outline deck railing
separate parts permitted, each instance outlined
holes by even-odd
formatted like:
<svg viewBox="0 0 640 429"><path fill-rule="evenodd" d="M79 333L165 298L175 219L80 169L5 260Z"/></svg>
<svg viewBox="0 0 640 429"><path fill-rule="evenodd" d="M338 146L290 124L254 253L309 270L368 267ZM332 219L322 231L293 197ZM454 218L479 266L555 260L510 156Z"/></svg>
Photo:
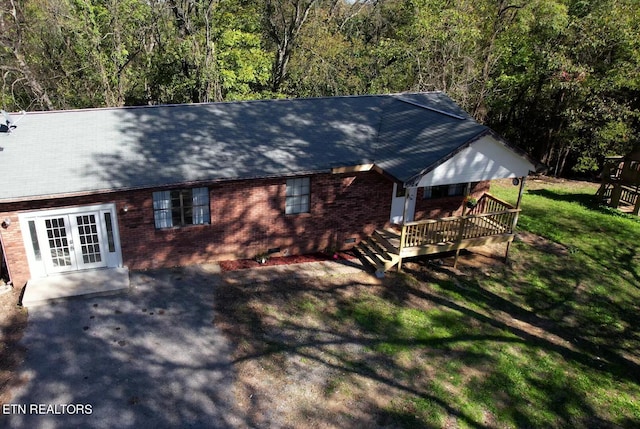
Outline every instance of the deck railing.
<svg viewBox="0 0 640 429"><path fill-rule="evenodd" d="M405 223L402 227L400 248L414 247L449 242L458 242L463 240L501 234L512 233L516 222L517 214L520 210L505 202L489 194L484 194L479 200L477 205L465 215L411 222Z"/></svg>
<svg viewBox="0 0 640 429"><path fill-rule="evenodd" d="M622 175L624 162L624 158L619 156L615 156L613 157L606 157L603 167L603 179L606 181L611 181L618 180Z"/></svg>
<svg viewBox="0 0 640 429"><path fill-rule="evenodd" d="M608 200L612 198L613 185L609 183L603 183L600 187L597 194L601 200Z"/></svg>
<svg viewBox="0 0 640 429"><path fill-rule="evenodd" d="M628 205L632 205L633 206L637 203L638 199L638 195L637 191L628 188L623 186L621 189L620 202L622 202Z"/></svg>

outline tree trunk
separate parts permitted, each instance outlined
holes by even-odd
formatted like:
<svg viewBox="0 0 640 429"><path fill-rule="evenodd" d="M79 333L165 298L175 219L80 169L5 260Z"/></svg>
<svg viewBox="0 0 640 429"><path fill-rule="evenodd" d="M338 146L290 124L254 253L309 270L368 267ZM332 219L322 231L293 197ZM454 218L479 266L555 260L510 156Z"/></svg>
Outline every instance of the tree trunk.
<svg viewBox="0 0 640 429"><path fill-rule="evenodd" d="M272 87L272 92L279 92L285 77L286 77L288 64L292 53L295 42L307 18L312 6L316 4L318 0L267 0L265 14L269 33L277 47L273 66Z"/></svg>
<svg viewBox="0 0 640 429"><path fill-rule="evenodd" d="M54 106L49 97L45 89L41 85L29 66L21 53L14 49L14 55L18 64L18 67L25 78L32 91L37 98L39 104L47 110L54 110Z"/></svg>
<svg viewBox="0 0 640 429"><path fill-rule="evenodd" d="M564 173L566 162L568 157L571 152L571 147L567 146L562 157L562 161L561 161L559 170L557 175L562 176Z"/></svg>

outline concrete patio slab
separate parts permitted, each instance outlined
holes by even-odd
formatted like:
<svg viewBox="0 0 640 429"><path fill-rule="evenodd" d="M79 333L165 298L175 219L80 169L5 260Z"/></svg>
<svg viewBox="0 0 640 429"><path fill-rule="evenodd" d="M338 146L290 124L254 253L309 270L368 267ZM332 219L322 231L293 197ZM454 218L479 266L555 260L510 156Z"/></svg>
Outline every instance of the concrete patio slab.
<svg viewBox="0 0 640 429"><path fill-rule="evenodd" d="M224 282L250 283L288 278L306 278L361 273L364 269L358 260L307 263L225 272L216 264L180 268L130 272L131 285L127 294L111 296L91 296L85 299L68 299L30 309L28 326L20 343L28 351L18 374L23 385L15 388L9 402L0 412L0 427L19 429L37 427L59 429L71 427L156 429L162 427L189 427L238 428L251 427L249 418L237 409L233 385L234 375L229 341L240 340L226 338L215 325L214 289Z"/></svg>
<svg viewBox="0 0 640 429"><path fill-rule="evenodd" d="M129 290L130 283L128 267L115 268L91 270L51 276L44 278L29 280L26 286L22 300L22 306L31 307L50 303L78 296L94 296L114 294Z"/></svg>
<svg viewBox="0 0 640 429"><path fill-rule="evenodd" d="M219 275L211 272L216 267L190 267L132 272L130 293L106 297L102 296L67 300L30 309L28 325L21 343L27 351L19 376L23 384L15 389L8 405L0 411L0 428L117 428L154 429L166 427L247 427L234 408L232 383L233 375L227 340L214 325L214 290L220 279Z"/></svg>

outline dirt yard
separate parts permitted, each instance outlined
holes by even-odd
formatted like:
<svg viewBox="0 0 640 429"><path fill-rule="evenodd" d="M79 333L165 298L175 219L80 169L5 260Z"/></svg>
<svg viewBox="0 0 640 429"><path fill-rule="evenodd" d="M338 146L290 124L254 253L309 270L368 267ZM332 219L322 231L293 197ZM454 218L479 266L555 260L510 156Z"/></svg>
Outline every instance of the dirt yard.
<svg viewBox="0 0 640 429"><path fill-rule="evenodd" d="M407 281L418 290L425 288L414 276L447 282L480 273L488 276L504 268L505 244L463 251L455 270L453 266L453 254L437 259L422 258L420 262L408 262L405 266L406 275L389 274L383 279L378 279L370 273L328 276L303 280L285 278L269 282L229 282L219 289L216 296L217 324L229 338L235 338L235 349L232 357L236 374L236 401L250 427L309 427L322 428L345 427L389 427L406 426L405 416L396 415L394 410L402 409L407 416L420 413L402 399L412 388L419 389L435 374L416 373L416 361L393 360L392 354L378 353L376 335L362 329L357 308L353 308L359 301L380 298L400 302L408 309L424 310L434 302L407 292ZM441 427L459 427L454 416ZM417 378L410 383L407 376ZM405 358L413 359L408 352Z"/></svg>
<svg viewBox="0 0 640 429"><path fill-rule="evenodd" d="M22 337L27 321L27 312L24 308L17 306L21 291L14 288L11 292L0 295L0 406L8 402L10 398L10 390L21 382L16 378L16 371L23 359L25 351L18 343Z"/></svg>

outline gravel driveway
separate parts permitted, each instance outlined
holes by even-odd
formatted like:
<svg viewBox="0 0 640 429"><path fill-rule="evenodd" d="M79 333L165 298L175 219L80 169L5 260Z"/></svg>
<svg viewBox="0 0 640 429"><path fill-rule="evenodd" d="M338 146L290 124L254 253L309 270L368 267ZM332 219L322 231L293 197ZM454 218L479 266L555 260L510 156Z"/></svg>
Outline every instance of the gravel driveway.
<svg viewBox="0 0 640 429"><path fill-rule="evenodd" d="M229 348L224 337L213 325L213 289L220 278L203 267L185 268L132 273L130 293L115 296L75 299L53 305L35 307L30 311L28 327L21 343L27 348L26 361L22 364L20 374L24 383L0 412L0 426L16 428L67 428L71 427L100 428L219 427L242 426L242 419L235 414L232 389L232 368L229 361Z"/></svg>

